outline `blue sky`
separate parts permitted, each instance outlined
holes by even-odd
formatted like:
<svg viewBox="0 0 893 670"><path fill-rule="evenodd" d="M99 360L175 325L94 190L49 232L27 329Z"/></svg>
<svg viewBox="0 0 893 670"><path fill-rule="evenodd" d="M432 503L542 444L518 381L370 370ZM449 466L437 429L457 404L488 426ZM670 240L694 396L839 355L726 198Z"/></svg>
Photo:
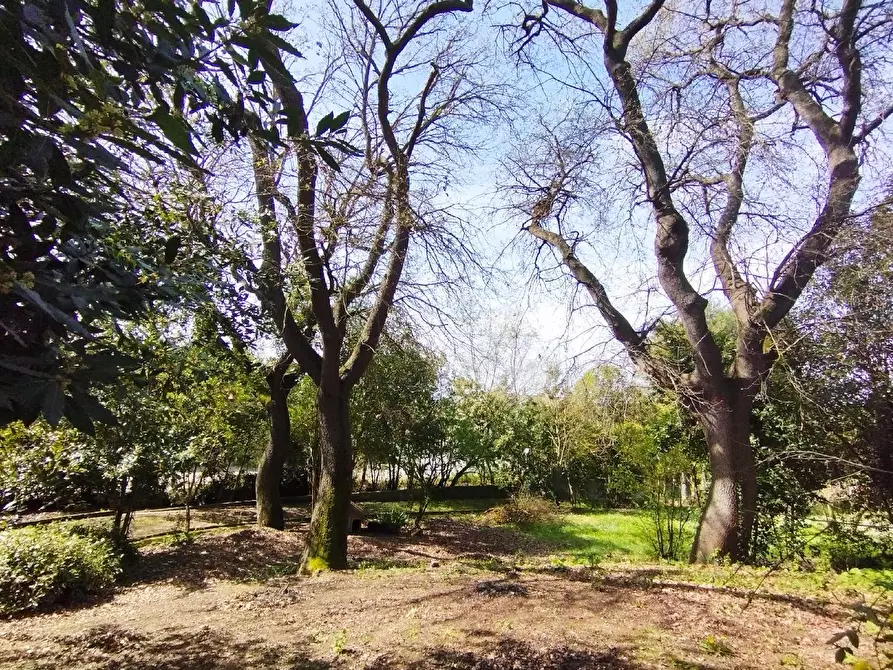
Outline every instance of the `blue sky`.
<svg viewBox="0 0 893 670"><path fill-rule="evenodd" d="M580 59L567 61L541 37L529 53L538 71L512 57L509 43L495 26L519 21L516 8L505 6L448 20L445 32L422 46L432 54L448 35L458 35L480 63L473 71L481 84L502 88L505 117L483 127L470 121L455 131L479 144L477 153L456 153L441 164L450 173L449 184L428 196L432 205L450 211L457 232L495 272L457 293L432 292L422 297L454 317L445 329L422 328L422 336L445 355L454 373L483 376L482 383L497 383L500 377L525 377L514 381L529 391L546 383L545 368L556 367L571 379L598 362L627 363L595 310L545 252L540 256L545 272L535 273L536 248L521 230L525 214L507 209L509 200L503 188L517 177L505 166L506 158L538 151L531 139L541 118L546 124L604 122L603 116L593 112L593 92L609 91L601 98L613 102L598 55L599 39L583 39L578 45ZM632 155L626 140L612 132L597 137L600 164L591 167L592 190L565 219L566 228L587 235L578 252L631 322L638 325L666 311L667 303L657 285L652 251L653 217L630 180ZM742 216L732 249L757 285L765 286L769 272L813 220L824 189L825 177L821 150L807 131L790 132L795 120L785 108L758 125L758 138L744 188L754 206ZM312 90L325 61L339 50L330 33L332 6L350 10L347 0L335 0L333 5L322 2L301 7L302 25L291 36L303 44L306 58L294 67L308 76L303 85ZM688 215L693 234L687 266L692 282L717 305L724 304L706 254L711 217L696 208ZM642 94L647 113L672 171L691 131L673 126L660 83ZM874 202L889 184L889 141L882 131L863 170L859 208ZM631 50L633 60L671 40L684 18L669 14L638 37L640 53ZM869 96L867 115L889 98L888 66L880 66L866 84ZM315 117L351 104L342 85L324 90L314 112ZM422 87L429 69L422 67L394 82L395 97L412 96ZM746 93L755 106L770 103L774 94L771 84ZM809 34L796 34L795 44L804 54L811 47ZM722 171L729 168L708 157L700 167ZM420 265L424 245L416 244L410 252ZM433 192L436 180L417 179L419 184ZM761 46L755 42L742 50L743 56ZM624 11L633 13L638 3L627 3ZM510 346L507 333L520 333ZM425 53L416 54L424 65ZM697 108L686 112L697 117Z"/></svg>

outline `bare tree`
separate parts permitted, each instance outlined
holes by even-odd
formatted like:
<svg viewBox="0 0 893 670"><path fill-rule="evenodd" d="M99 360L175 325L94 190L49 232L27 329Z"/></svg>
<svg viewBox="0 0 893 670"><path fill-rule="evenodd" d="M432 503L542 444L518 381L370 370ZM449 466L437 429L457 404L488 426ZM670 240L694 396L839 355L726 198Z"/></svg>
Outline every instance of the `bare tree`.
<svg viewBox="0 0 893 670"><path fill-rule="evenodd" d="M373 46L364 52L366 78L358 93L359 107L352 125L346 115L322 117L315 134L344 128L361 148L357 157L346 156L340 166L307 145L314 134L308 119L309 105L292 77L283 76L285 65L278 45L269 41L255 51L288 120L288 151L278 154L258 135L250 138L259 231L264 248L257 277L258 293L274 321L290 356L317 387L319 446L313 509L303 563L304 571L347 567L347 525L353 470L349 404L351 392L373 358L404 269L411 238L424 233L412 195L413 154L441 128L441 119L461 106L462 72L431 48L430 40L443 16L472 10L472 0L445 0L420 6L407 17L404 8L382 4L374 9L360 0L354 4ZM428 61L429 72L418 90L403 101L412 114L395 111L391 87L396 77L408 68L417 72ZM363 322L354 341L349 337L352 318ZM303 325L312 320L316 335L311 338Z"/></svg>
<svg viewBox="0 0 893 670"><path fill-rule="evenodd" d="M677 390L705 430L713 478L691 556L702 562L717 554L733 557L746 556L757 498L756 468L750 441L752 404L777 356L770 334L792 308L816 269L827 260L832 241L852 216L860 180L860 158L870 157L866 141L893 112L892 108L874 98L885 89L882 77L890 43L889 4L845 0L839 8L783 0L781 7L745 2L670 5L654 0L622 26L616 1L606 0L604 11L573 0L545 0L541 8L523 17L522 53L537 67L532 42L548 36L568 61L567 77L552 70L553 81L579 92L588 115L607 120L632 149L630 177L656 223L653 249L659 286L685 332L691 355L691 369L669 364L655 348L654 320L636 328L613 303L605 284L582 259L581 239L570 231L569 212L582 194L581 182L605 180L606 168L592 148L600 135L592 125L568 140L551 136L532 170L517 162L516 203L525 208L528 233L555 252L570 275L583 287L613 334L639 368L661 386ZM692 239L702 232L713 273L737 322L734 360L725 361L707 320L708 298L696 288L709 272L686 265ZM817 201L812 221L800 226L792 210L808 208L813 174ZM598 42L602 69L597 70L586 48ZM878 80L872 88L862 85L867 67Z"/></svg>

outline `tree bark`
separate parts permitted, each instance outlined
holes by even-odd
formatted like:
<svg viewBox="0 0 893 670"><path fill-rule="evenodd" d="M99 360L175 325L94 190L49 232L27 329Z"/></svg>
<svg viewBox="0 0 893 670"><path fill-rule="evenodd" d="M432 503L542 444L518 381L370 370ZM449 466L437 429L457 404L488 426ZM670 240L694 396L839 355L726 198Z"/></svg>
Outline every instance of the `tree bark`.
<svg viewBox="0 0 893 670"><path fill-rule="evenodd" d="M293 359L287 355L279 360L274 368L266 377L271 397L267 407L270 426L270 437L267 447L260 458L256 481L256 500L257 526L284 530L284 513L281 501L280 486L285 462L291 449L290 420L287 403L288 395L294 383L286 378L285 373Z"/></svg>
<svg viewBox="0 0 893 670"><path fill-rule="evenodd" d="M311 510L315 504L318 497L321 466L319 430L319 424L317 420L317 425L310 446L310 465L311 469L310 478L310 488Z"/></svg>
<svg viewBox="0 0 893 670"><path fill-rule="evenodd" d="M718 556L739 560L747 551L755 518L757 487L756 470L753 450L750 442L752 397L745 389L731 388L717 398L707 399L695 411L705 435L712 476L705 506L702 512L690 557L692 562L706 562Z"/></svg>
<svg viewBox="0 0 893 670"><path fill-rule="evenodd" d="M457 486L462 477L473 467L474 463L468 463L458 471L454 476L451 481L449 485L451 487Z"/></svg>
<svg viewBox="0 0 893 670"><path fill-rule="evenodd" d="M324 379L318 390L319 450L320 459L316 495L302 563L302 573L312 573L318 570L343 569L347 568L347 542L348 520L352 482L352 452L349 410L350 387L339 380L327 383Z"/></svg>

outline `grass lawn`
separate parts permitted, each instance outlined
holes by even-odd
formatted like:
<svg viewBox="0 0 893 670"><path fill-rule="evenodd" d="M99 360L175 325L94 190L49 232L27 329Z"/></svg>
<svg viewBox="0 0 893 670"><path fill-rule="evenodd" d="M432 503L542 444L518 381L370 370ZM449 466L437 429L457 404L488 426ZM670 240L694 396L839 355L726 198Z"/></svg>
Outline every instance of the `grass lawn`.
<svg viewBox="0 0 893 670"><path fill-rule="evenodd" d="M653 567L656 562L663 566L659 571L652 571L657 579L677 580L725 588L748 590L757 589L826 598L832 593L841 598L851 597L854 592L879 594L893 590L893 570L885 569L856 568L841 572L832 571L821 557L813 561L813 570L802 570L787 565L774 568L723 564L690 565L683 561L673 562L658 560L651 539L652 528L647 510L618 510L602 511L586 510L563 514L550 521L514 526L517 530L555 548L548 561L555 565L585 565L602 564L608 569L632 564ZM693 519L688 530L694 532L697 521Z"/></svg>
<svg viewBox="0 0 893 670"><path fill-rule="evenodd" d="M521 531L539 540L554 546L558 557L572 563L586 563L603 560L654 561L656 556L650 539L650 520L647 512L635 510L626 511L614 510L605 512L588 511L563 514L552 521L525 524L519 527Z"/></svg>

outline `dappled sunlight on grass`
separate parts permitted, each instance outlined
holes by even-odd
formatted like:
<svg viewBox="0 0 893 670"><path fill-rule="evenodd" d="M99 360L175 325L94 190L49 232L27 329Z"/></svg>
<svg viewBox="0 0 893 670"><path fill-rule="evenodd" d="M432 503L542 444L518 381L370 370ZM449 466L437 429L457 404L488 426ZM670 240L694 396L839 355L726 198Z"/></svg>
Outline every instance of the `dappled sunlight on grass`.
<svg viewBox="0 0 893 670"><path fill-rule="evenodd" d="M696 565L658 561L651 540L652 529L647 511L632 510L599 512L587 510L561 514L550 520L517 526L520 532L551 547L550 563L562 565L599 565L611 570L648 564L655 567L648 578L676 580L720 588L749 590L758 588L763 591L806 595L821 598L836 596L844 598L855 592L877 592L893 589L893 570L857 569L837 573L819 563L812 569L800 569L795 565L778 566L776 570L768 567L714 564Z"/></svg>
<svg viewBox="0 0 893 670"><path fill-rule="evenodd" d="M554 520L527 524L520 527L521 531L553 546L557 554L574 562L586 562L616 559L635 561L654 561L655 555L649 536L649 519L646 512L632 511L612 511L608 512L574 512L557 516Z"/></svg>

